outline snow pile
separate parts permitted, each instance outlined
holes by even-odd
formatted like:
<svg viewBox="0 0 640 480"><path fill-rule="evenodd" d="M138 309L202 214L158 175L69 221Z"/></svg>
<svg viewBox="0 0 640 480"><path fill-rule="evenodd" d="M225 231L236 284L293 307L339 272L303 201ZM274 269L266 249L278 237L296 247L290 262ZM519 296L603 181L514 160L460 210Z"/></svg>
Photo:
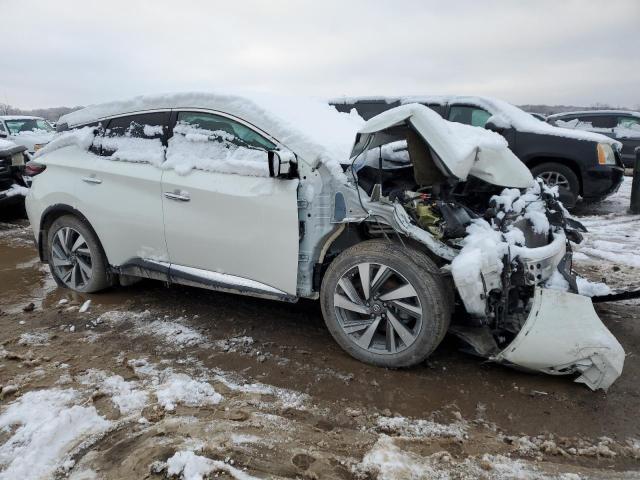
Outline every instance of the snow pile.
<svg viewBox="0 0 640 480"><path fill-rule="evenodd" d="M267 154L264 150L248 148L233 144L234 136L226 132L220 131L212 131L185 124L177 124L174 129L173 137L169 140L166 162L161 166L165 169L174 169L178 174L185 175L193 169L251 176L269 177Z"/></svg>
<svg viewBox="0 0 640 480"><path fill-rule="evenodd" d="M60 118L59 122L75 126L95 121L111 115L154 109L178 109L201 108L216 110L235 116L248 122L272 136L313 166L323 162L331 172L341 177L343 173L339 163L348 160L355 136L363 121L355 112L349 114L341 113L321 99L263 94L219 93L190 92L136 97L132 99L96 105L68 114Z"/></svg>
<svg viewBox="0 0 640 480"><path fill-rule="evenodd" d="M158 401L165 410L171 411L175 409L176 404L180 404L193 407L201 406L216 405L222 400L222 396L216 392L210 384L206 382L195 380L185 374L179 373L171 373L166 370L160 374L161 382L157 387L156 392Z"/></svg>
<svg viewBox="0 0 640 480"><path fill-rule="evenodd" d="M95 137L95 127L85 127L58 133L53 139L42 148L35 153L34 158L38 158L47 153L63 148L71 146L76 146L83 150L88 150L91 146Z"/></svg>
<svg viewBox="0 0 640 480"><path fill-rule="evenodd" d="M162 320L158 319L148 323L140 323L137 327L137 332L141 334L151 335L159 338L171 345L182 347L189 347L199 345L206 343L206 339L197 331L181 323L182 316L174 321L170 320Z"/></svg>
<svg viewBox="0 0 640 480"><path fill-rule="evenodd" d="M144 359L130 360L129 365L134 368L135 373L142 377L147 388L155 393L158 402L166 410L170 411L174 410L177 404L195 407L200 406L217 405L223 398L208 382L196 380L183 373L176 373L170 368L159 370L153 365Z"/></svg>
<svg viewBox="0 0 640 480"><path fill-rule="evenodd" d="M447 451L443 451L427 456L404 450L394 443L394 439L382 434L374 446L366 453L361 462L353 467L352 471L357 478L375 478L379 480L449 480L453 478L468 479L507 480L505 479L536 480L568 479L573 477L561 475L547 475L538 471L535 466L522 461L516 460L500 455L490 455L486 454L479 457L469 457L459 460Z"/></svg>
<svg viewBox="0 0 640 480"><path fill-rule="evenodd" d="M102 147L103 151L114 152L109 155L101 155L101 158L112 160L139 163L149 163L159 168L163 164L165 156L165 147L163 146L160 138L144 138L128 136L124 136L99 136L95 138L94 145L97 147Z"/></svg>
<svg viewBox="0 0 640 480"><path fill-rule="evenodd" d="M152 321L152 315L150 311L137 312L114 310L102 313L95 321L95 324L105 323L113 326L117 326L128 321L133 323L135 327L131 333L137 336L144 335L150 335L159 338L170 346L181 347L189 347L197 345L203 345L207 341L205 337L194 329L182 323L184 319L182 316L174 320L157 318Z"/></svg>
<svg viewBox="0 0 640 480"><path fill-rule="evenodd" d="M121 414L140 413L148 401L148 395L145 391L141 390L138 382L130 381L125 381L120 375L110 375L103 371L91 369L77 379L82 385L88 385L97 386L100 392L110 396L112 401L118 408Z"/></svg>
<svg viewBox="0 0 640 480"><path fill-rule="evenodd" d="M10 435L8 439L0 448L0 480L52 478L58 468L69 468L73 463L69 456L73 450L89 437L105 432L111 424L97 413L95 407L69 406L79 400L79 394L73 389L62 390L60 389L30 391L8 406L0 416L0 432Z"/></svg>
<svg viewBox="0 0 640 480"><path fill-rule="evenodd" d="M47 345L51 336L45 332L38 332L28 333L28 332L20 335L18 342L19 345L28 346L38 346Z"/></svg>
<svg viewBox="0 0 640 480"><path fill-rule="evenodd" d="M305 410L304 404L310 399L309 395L292 390L259 383L240 383L232 380L226 376L222 375L216 375L215 380L223 384L232 391L237 391L245 393L254 394L267 395L272 396L276 399L276 403L283 409L292 409Z"/></svg>
<svg viewBox="0 0 640 480"><path fill-rule="evenodd" d="M439 437L454 438L462 440L466 435L468 425L463 421L458 421L448 425L443 424L423 419L413 420L402 417L379 417L377 420L377 430L385 433L409 437Z"/></svg>
<svg viewBox="0 0 640 480"><path fill-rule="evenodd" d="M4 197L11 197L19 195L24 196L26 197L29 191L30 190L26 187L15 184L14 184L8 189L0 192L0 196L1 198L4 194Z"/></svg>
<svg viewBox="0 0 640 480"><path fill-rule="evenodd" d="M178 476L183 480L202 480L206 477L210 479L209 474L216 473L224 473L237 480L258 480L258 479L224 462L197 455L191 451L179 451L167 460L166 464L167 476Z"/></svg>

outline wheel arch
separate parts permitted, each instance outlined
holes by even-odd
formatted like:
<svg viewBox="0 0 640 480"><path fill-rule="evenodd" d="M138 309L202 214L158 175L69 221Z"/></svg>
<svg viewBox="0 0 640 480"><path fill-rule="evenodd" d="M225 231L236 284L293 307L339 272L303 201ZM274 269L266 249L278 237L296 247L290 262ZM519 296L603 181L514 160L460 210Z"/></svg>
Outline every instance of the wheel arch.
<svg viewBox="0 0 640 480"><path fill-rule="evenodd" d="M399 232L387 232L386 237L381 234L373 236L365 230L366 224L348 224L326 240L317 263L314 269L314 275L312 288L314 292L318 293L324 277L327 270L333 261L344 251L358 244L377 239L386 239L394 245L398 245L403 246L417 250L425 254L440 268L450 262L440 257L432 251L424 244Z"/></svg>
<svg viewBox="0 0 640 480"><path fill-rule="evenodd" d="M38 235L38 253L41 261L47 263L49 260L47 254L46 242L48 236L48 232L52 224L59 218L65 215L72 215L79 219L93 234L97 240L102 254L109 264L105 251L100 239L95 230L87 218L80 211L69 205L65 204L56 204L50 206L41 214L40 227Z"/></svg>
<svg viewBox="0 0 640 480"><path fill-rule="evenodd" d="M525 162L527 166L530 170L544 163L556 163L570 168L577 177L579 186L579 194L583 195L583 181L582 174L578 162L570 158L553 156L537 156L530 159Z"/></svg>

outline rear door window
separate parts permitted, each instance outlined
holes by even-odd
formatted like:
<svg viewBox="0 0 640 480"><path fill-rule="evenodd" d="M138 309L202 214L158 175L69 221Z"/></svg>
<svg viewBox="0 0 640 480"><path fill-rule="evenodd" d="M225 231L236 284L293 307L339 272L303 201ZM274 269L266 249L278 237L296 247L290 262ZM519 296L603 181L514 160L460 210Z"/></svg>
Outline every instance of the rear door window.
<svg viewBox="0 0 640 480"><path fill-rule="evenodd" d="M137 114L118 117L108 120L103 134L97 137L94 142L93 151L112 160L116 160L140 163L150 163L154 165L159 165L163 163L165 156L165 151L170 111Z"/></svg>
<svg viewBox="0 0 640 480"><path fill-rule="evenodd" d="M275 142L253 128L237 120L221 115L203 112L182 111L178 113L172 136L169 140L165 167L174 169L179 173L185 174L194 169L252 176L269 176L267 152L276 148Z"/></svg>
<svg viewBox="0 0 640 480"><path fill-rule="evenodd" d="M618 116L617 119L617 124L614 130L617 137L622 138L640 138L640 117L626 116Z"/></svg>
<svg viewBox="0 0 640 480"><path fill-rule="evenodd" d="M588 127L589 126L593 129L597 131L596 129L612 129L617 125L617 120L615 116L607 115L583 115L578 117L579 122L583 124Z"/></svg>
<svg viewBox="0 0 640 480"><path fill-rule="evenodd" d="M452 105L449 110L448 119L450 121L480 127L484 127L491 116L489 112L481 108L475 106L461 105Z"/></svg>

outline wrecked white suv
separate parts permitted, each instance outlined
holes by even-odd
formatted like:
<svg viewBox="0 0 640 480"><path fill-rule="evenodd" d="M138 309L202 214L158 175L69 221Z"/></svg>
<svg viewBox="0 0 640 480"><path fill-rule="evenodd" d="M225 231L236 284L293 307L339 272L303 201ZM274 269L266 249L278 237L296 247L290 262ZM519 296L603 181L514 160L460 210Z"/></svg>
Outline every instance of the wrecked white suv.
<svg viewBox="0 0 640 480"><path fill-rule="evenodd" d="M498 362L552 374L575 374L591 388L607 388L621 373L625 351L598 318L588 297L577 294L576 278L571 271L570 239L579 242L581 226L567 215L554 192L535 182L527 168L512 154L503 138L483 129L448 122L422 105L404 105L364 122L356 113L342 114L320 101L254 96L181 94L147 97L89 107L60 118L65 130L39 152L29 170L36 175L25 203L42 259L48 263L58 284L82 292L94 292L141 277L287 301L303 298L320 299L325 322L336 341L355 358L381 367L414 366L433 352L448 330L466 341L475 353Z"/></svg>

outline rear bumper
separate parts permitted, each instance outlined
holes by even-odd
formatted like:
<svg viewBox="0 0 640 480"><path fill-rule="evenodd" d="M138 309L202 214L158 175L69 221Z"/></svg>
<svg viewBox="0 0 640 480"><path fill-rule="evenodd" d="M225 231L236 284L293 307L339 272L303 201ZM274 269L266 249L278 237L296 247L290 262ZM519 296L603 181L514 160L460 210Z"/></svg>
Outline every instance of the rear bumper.
<svg viewBox="0 0 640 480"><path fill-rule="evenodd" d="M593 201L602 199L616 192L622 183L624 175L624 168L621 166L602 166L598 165L586 170L583 176L583 188L582 197L588 201Z"/></svg>

